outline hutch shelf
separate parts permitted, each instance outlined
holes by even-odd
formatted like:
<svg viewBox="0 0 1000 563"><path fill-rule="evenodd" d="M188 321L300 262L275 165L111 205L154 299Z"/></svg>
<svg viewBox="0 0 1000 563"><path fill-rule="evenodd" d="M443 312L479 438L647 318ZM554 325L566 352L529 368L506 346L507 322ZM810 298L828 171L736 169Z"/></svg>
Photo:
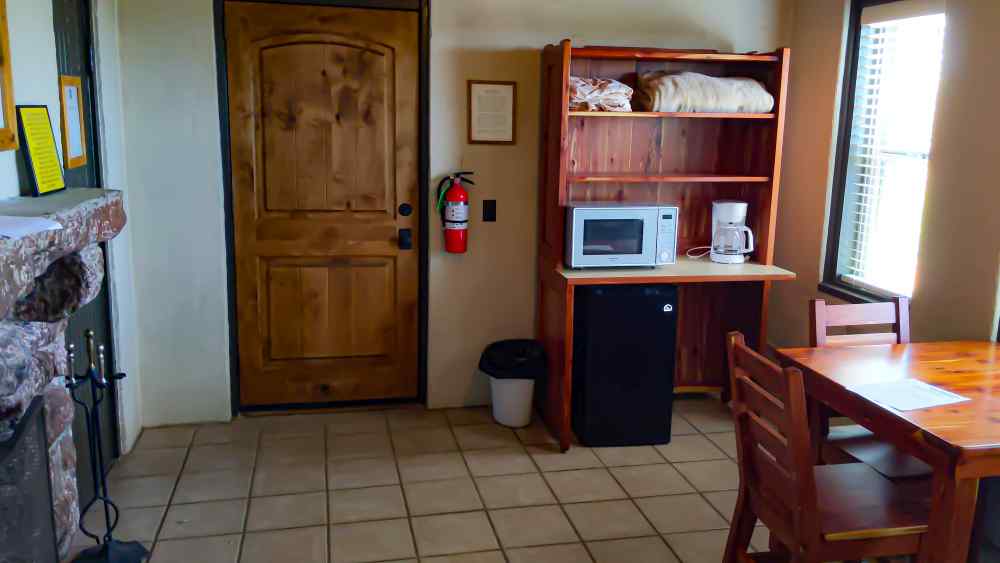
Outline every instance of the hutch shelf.
<svg viewBox="0 0 1000 563"><path fill-rule="evenodd" d="M795 278L795 274L772 265L789 58L789 50L742 54L705 51L605 47L574 48L568 39L559 44L545 46L542 56L542 135L540 163L539 296L538 334L548 353L550 374L546 388L537 394L544 418L565 451L571 442L574 292L577 285L677 283L679 290L674 392L721 392L725 400L728 389L724 336L730 330L742 330L752 345L762 348L770 283ZM565 206L575 203L612 201L679 205L678 264L654 268L570 270L563 265ZM704 113L569 111L569 76L615 79L635 88L638 74L658 70L689 71L718 76L749 76L761 81L776 100L773 113ZM685 257L685 251L711 243L711 202L722 198L749 202L748 221L758 244L749 264L725 265Z"/></svg>

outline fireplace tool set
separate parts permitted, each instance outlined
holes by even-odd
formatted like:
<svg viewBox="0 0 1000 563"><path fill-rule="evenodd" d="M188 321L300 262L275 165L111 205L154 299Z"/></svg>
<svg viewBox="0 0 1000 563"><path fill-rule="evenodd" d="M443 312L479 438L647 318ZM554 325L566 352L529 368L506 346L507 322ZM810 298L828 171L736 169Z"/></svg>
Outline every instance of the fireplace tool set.
<svg viewBox="0 0 1000 563"><path fill-rule="evenodd" d="M88 432L88 447L90 455L90 466L95 486L95 496L82 507L80 518L80 530L98 544L86 549L74 559L74 563L139 563L151 557L148 551L139 541L124 542L114 539L113 534L119 520L119 509L109 496L101 433L100 405L107 398L109 387L125 377L124 373L106 375L105 349L103 345L96 345L94 332L88 329L85 333L88 366L81 376L75 373L76 350L72 344L67 347L67 361L69 373L64 377L74 402L83 409ZM86 514L97 507L99 503L103 509L105 529L103 537L91 532L84 524ZM91 405L80 397L89 386Z"/></svg>

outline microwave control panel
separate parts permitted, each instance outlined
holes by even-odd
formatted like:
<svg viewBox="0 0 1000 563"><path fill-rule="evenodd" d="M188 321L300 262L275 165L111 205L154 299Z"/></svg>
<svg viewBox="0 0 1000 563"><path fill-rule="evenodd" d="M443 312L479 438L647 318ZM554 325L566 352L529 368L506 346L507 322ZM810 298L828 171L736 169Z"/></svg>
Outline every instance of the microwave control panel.
<svg viewBox="0 0 1000 563"><path fill-rule="evenodd" d="M656 260L656 265L671 264L676 263L678 223L679 215L679 207L661 207L658 212L657 229Z"/></svg>

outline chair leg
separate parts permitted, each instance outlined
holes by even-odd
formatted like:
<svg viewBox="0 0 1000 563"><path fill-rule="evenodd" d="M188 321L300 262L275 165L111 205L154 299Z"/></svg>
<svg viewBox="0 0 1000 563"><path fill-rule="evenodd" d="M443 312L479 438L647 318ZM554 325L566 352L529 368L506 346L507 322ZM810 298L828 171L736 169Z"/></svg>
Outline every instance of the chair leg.
<svg viewBox="0 0 1000 563"><path fill-rule="evenodd" d="M723 563L739 563L743 555L747 553L756 522L757 517L750 508L746 491L741 490L736 504L724 555Z"/></svg>

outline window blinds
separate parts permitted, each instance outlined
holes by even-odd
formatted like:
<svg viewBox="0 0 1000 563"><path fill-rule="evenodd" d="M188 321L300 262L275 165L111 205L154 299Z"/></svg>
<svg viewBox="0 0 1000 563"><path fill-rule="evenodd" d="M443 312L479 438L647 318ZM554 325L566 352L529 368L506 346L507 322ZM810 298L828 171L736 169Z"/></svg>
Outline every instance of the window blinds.
<svg viewBox="0 0 1000 563"><path fill-rule="evenodd" d="M913 290L929 153L942 54L945 20L944 13L861 25L854 101L837 272L841 280L869 289L909 296Z"/></svg>

